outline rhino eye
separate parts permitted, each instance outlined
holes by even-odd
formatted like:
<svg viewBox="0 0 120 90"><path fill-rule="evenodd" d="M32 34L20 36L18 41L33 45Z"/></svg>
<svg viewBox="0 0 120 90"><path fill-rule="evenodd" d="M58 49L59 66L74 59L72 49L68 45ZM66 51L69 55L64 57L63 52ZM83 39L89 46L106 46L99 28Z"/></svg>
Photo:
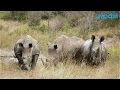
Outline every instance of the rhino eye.
<svg viewBox="0 0 120 90"><path fill-rule="evenodd" d="M30 49L32 47L32 43L30 43L29 46Z"/></svg>
<svg viewBox="0 0 120 90"><path fill-rule="evenodd" d="M18 44L20 45L18 46L23 47L23 44L21 43Z"/></svg>

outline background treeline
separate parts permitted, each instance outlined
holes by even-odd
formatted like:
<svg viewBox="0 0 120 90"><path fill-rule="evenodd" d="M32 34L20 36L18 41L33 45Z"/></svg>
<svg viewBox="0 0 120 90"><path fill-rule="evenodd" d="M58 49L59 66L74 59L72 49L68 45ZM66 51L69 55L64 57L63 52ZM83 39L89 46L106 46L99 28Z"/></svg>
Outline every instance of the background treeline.
<svg viewBox="0 0 120 90"><path fill-rule="evenodd" d="M50 36L55 35L56 35L56 33L60 31L61 32L69 32L69 34L72 33L76 32L76 34L75 35L79 37L80 36L82 35L82 38L86 39L87 38L88 38L87 34L91 32L95 32L101 29L105 29L105 28L109 29L110 28L115 29L119 29L120 27L120 22L119 17L115 19L99 19L98 20L97 15L102 14L108 14L115 13L119 15L120 12L118 11L1 11L0 14L0 18L4 20L12 20L27 24L28 24L29 27L34 30L38 30L44 33L46 32L50 34ZM120 32L116 33L119 35L120 35ZM110 36L112 35L108 35L106 36Z"/></svg>
<svg viewBox="0 0 120 90"><path fill-rule="evenodd" d="M72 30L76 30L80 32L81 33L85 34L92 31L96 31L100 29L99 28L114 28L119 28L120 20L118 19L101 19L101 20L96 18L98 14L103 13L110 13L114 12L119 14L120 12L118 11L1 11L0 14L0 18L6 20L12 20L19 21L25 23L26 23L31 27L36 28L42 31L43 32L51 30L54 32L56 32L60 30L69 30L71 28L75 28Z"/></svg>

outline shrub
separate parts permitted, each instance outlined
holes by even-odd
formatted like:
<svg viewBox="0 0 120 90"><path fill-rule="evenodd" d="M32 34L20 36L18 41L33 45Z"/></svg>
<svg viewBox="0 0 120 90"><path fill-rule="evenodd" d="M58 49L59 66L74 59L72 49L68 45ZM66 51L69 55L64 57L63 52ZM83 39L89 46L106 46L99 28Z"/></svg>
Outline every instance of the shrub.
<svg viewBox="0 0 120 90"><path fill-rule="evenodd" d="M2 19L9 20L9 19L13 20L22 21L27 19L27 13L29 12L25 11L11 11L7 13L2 17Z"/></svg>
<svg viewBox="0 0 120 90"><path fill-rule="evenodd" d="M55 17L50 19L49 24L49 29L54 32L61 30L62 30L62 29L64 25L65 19L63 17L57 16Z"/></svg>
<svg viewBox="0 0 120 90"><path fill-rule="evenodd" d="M28 25L31 26L36 26L40 25L41 15L41 13L37 11L34 11L30 13L28 17Z"/></svg>
<svg viewBox="0 0 120 90"><path fill-rule="evenodd" d="M89 32L98 30L99 26L101 25L101 21L100 20L98 21L96 17L96 13L92 11L74 11L68 12L69 11L65 12L65 16L69 22L70 26L73 27L79 27L80 34L81 33L85 33L85 34Z"/></svg>
<svg viewBox="0 0 120 90"><path fill-rule="evenodd" d="M41 17L43 20L47 20L54 17L59 16L64 16L64 12L62 11L43 11L45 12L41 12Z"/></svg>

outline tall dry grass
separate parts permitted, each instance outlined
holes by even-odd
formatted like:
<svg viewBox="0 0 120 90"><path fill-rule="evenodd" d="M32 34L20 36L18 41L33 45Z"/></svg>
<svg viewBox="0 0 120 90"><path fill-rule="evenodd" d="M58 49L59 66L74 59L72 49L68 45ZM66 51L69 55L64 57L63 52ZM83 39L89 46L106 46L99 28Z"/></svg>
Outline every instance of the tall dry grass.
<svg viewBox="0 0 120 90"><path fill-rule="evenodd" d="M42 65L40 60L39 60L35 69L36 70L28 71L23 71L19 69L17 62L17 60L12 58L0 58L0 78L15 78L19 79L23 78L30 79L50 79L48 78L57 79L80 79L87 79L92 78L96 79L97 78L101 79L102 78L106 78L108 79L113 78L115 79L120 78L120 63L119 65L120 59L120 41L119 39L115 39L115 41L108 44L112 44L112 45L109 49L109 53L110 53L107 59L105 66L100 66L96 68L83 65L76 65L72 63L69 63L65 65L63 63L59 63L57 66L57 67L52 66L48 68L46 68ZM38 30L31 29L27 24L20 24L22 23L17 24L17 22L7 21L0 21L1 28L0 29L0 49L3 49L12 50L15 42L20 38L28 34L35 38L40 43L42 54L47 54L47 45L46 45L48 41L52 41L58 36L62 34L65 34L70 36L75 35L77 35L77 32L72 31L72 29L68 31L61 31L57 33L56 32L56 36L50 36L48 32L43 33ZM100 31L93 33L91 33L87 36L89 36L92 34L105 35L107 39L109 35L113 35L118 32L117 31L116 29L115 33L112 29L111 32L107 30L98 30ZM14 25L16 28L13 29ZM8 25L7 27L5 26ZM0 53L2 53L1 51ZM13 32L10 32L11 31Z"/></svg>

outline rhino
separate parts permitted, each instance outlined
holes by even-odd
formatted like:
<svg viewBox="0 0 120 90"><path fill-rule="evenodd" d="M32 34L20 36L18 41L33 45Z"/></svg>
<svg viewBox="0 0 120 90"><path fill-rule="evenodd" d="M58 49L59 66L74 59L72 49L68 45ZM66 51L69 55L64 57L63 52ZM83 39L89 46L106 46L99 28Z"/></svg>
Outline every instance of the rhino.
<svg viewBox="0 0 120 90"><path fill-rule="evenodd" d="M55 43L50 44L52 43L48 43L48 55L55 60L57 60L54 62L58 63L58 61L66 61L64 60L70 58L68 59L73 58L74 58L75 54L77 50L81 45L84 41L82 39L75 36L69 37L65 35L62 35L57 38L56 39L54 42Z"/></svg>
<svg viewBox="0 0 120 90"><path fill-rule="evenodd" d="M17 41L14 46L14 51L15 55L18 60L18 63L21 69L24 70L30 70L35 68L38 58L40 54L40 46L38 42L36 41L38 40L36 40L32 37L29 35L27 35Z"/></svg>
<svg viewBox="0 0 120 90"><path fill-rule="evenodd" d="M94 36L96 35L92 35L91 38L91 39L85 41L81 46L77 52L75 56L75 58L77 61L77 63L85 62L87 65L97 65L104 64L106 60L107 55L109 54L105 44L104 41L105 37L104 39L104 36L99 37L101 38Z"/></svg>

